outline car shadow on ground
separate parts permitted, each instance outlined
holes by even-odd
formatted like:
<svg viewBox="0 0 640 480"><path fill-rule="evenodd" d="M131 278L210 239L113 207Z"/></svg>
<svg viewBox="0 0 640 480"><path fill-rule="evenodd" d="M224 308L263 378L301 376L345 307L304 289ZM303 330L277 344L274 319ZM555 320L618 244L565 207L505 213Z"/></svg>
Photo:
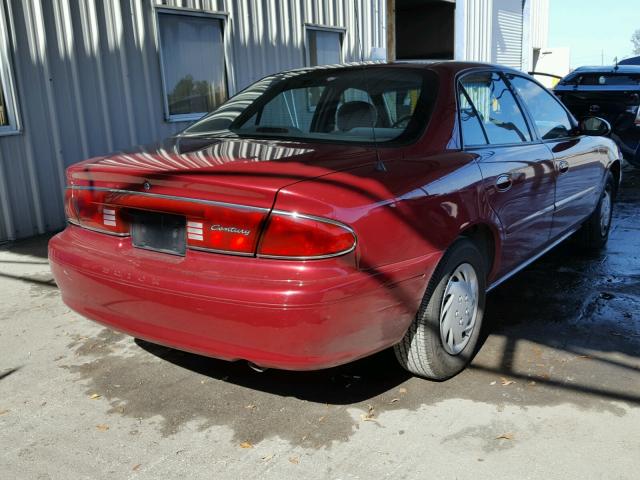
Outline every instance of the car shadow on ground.
<svg viewBox="0 0 640 480"><path fill-rule="evenodd" d="M389 349L342 366L321 370L300 372L269 369L263 372L254 371L243 361L229 362L180 351L136 339L136 343L146 351L182 368L213 378L255 390L287 397L293 397L312 402L336 405L346 405L358 403L380 395L398 386L411 377L396 361L393 351Z"/></svg>

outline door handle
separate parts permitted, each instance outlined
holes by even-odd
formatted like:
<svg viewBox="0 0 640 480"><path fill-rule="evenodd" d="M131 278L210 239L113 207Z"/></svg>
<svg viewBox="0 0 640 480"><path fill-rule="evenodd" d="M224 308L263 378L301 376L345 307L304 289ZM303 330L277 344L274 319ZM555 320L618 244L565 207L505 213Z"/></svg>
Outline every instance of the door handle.
<svg viewBox="0 0 640 480"><path fill-rule="evenodd" d="M566 173L569 169L569 164L567 161L563 160L562 160L558 162L557 161L557 165L559 173Z"/></svg>
<svg viewBox="0 0 640 480"><path fill-rule="evenodd" d="M503 192L507 191L512 187L513 183L511 174L501 174L503 175L498 176L495 183L497 190Z"/></svg>

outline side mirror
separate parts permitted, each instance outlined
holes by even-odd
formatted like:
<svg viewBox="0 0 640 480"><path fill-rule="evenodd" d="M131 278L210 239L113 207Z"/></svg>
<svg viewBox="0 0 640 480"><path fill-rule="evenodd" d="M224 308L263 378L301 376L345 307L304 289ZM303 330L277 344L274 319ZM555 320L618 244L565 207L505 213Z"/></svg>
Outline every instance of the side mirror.
<svg viewBox="0 0 640 480"><path fill-rule="evenodd" d="M608 136L611 132L611 126L608 121L603 119L599 117L594 117L592 116L583 118L580 122L579 127L582 134L590 136Z"/></svg>

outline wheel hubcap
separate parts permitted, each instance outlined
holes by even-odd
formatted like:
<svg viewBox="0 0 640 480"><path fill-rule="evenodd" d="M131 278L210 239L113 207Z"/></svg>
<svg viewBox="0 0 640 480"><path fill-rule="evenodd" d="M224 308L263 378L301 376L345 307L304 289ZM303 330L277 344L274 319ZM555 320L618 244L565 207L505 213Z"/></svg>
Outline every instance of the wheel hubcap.
<svg viewBox="0 0 640 480"><path fill-rule="evenodd" d="M604 236L606 235L609 228L610 222L612 204L611 201L611 195L609 190L605 190L604 195L601 202L600 213L600 221L601 235Z"/></svg>
<svg viewBox="0 0 640 480"><path fill-rule="evenodd" d="M456 268L451 275L446 286L441 307L440 320L440 334L442 343L446 351L453 356L459 354L467 345L475 327L479 297L479 287L477 275L473 266L468 263L463 263Z"/></svg>

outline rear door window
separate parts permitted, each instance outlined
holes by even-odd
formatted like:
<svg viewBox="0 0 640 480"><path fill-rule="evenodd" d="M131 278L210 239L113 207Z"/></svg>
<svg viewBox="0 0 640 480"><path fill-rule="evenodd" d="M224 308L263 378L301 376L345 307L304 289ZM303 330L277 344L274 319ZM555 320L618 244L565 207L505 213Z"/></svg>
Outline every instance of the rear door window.
<svg viewBox="0 0 640 480"><path fill-rule="evenodd" d="M485 72L483 73L473 73L465 76L461 81L462 87L473 104L486 133L490 143L495 145L514 144L530 142L532 138L526 123L525 118L516 100L506 84L497 72Z"/></svg>
<svg viewBox="0 0 640 480"><path fill-rule="evenodd" d="M572 124L566 111L553 96L553 95L537 84L523 77L517 76L508 76L509 80L524 102L540 135L543 140L549 140L569 137L572 128Z"/></svg>
<svg viewBox="0 0 640 480"><path fill-rule="evenodd" d="M460 88L459 95L459 115L461 126L463 142L465 146L486 145L487 142L480 119L477 113L464 91Z"/></svg>

